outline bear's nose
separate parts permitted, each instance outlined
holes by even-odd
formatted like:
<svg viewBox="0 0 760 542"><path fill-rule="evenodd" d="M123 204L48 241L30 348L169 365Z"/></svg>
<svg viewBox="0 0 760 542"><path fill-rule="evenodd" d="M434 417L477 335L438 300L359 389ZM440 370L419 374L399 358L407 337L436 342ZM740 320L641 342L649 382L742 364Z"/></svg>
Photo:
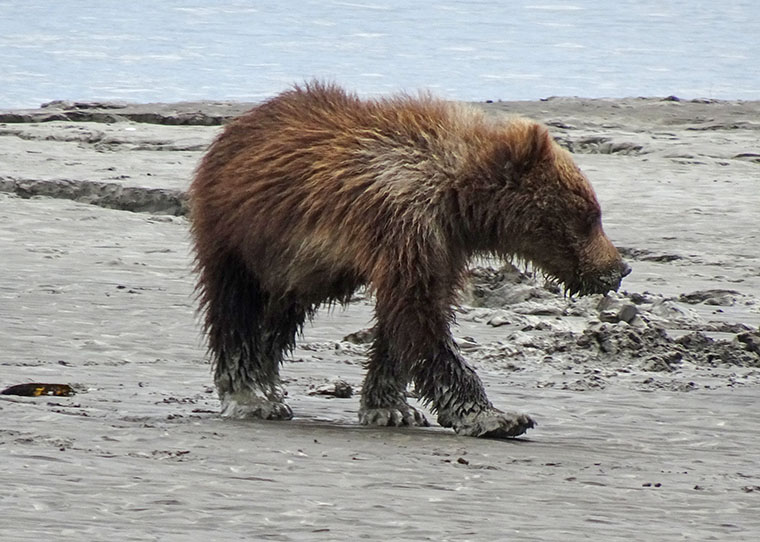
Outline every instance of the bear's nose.
<svg viewBox="0 0 760 542"><path fill-rule="evenodd" d="M627 263L623 262L622 261L621 270L621 277L625 277L629 275L632 271L632 269Z"/></svg>

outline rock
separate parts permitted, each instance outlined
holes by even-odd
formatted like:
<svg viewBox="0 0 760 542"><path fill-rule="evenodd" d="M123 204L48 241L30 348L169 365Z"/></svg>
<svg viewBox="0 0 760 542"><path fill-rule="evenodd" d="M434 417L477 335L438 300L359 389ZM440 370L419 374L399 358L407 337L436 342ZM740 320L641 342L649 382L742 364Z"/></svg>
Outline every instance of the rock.
<svg viewBox="0 0 760 542"><path fill-rule="evenodd" d="M488 320L487 324L493 327L499 327L505 325L509 325L511 322L509 318L502 314L500 314L495 316Z"/></svg>
<svg viewBox="0 0 760 542"><path fill-rule="evenodd" d="M760 329L756 332L747 332L737 335L737 339L740 343L744 344L747 350L756 354L760 356Z"/></svg>
<svg viewBox="0 0 760 542"><path fill-rule="evenodd" d="M679 301L690 304L694 304L703 303L707 305L722 306L731 306L735 304L738 297L742 295L739 291L724 289L710 289L708 290L700 290L692 292L688 294L681 294L678 299Z"/></svg>
<svg viewBox="0 0 760 542"><path fill-rule="evenodd" d="M678 325L687 327L702 321L696 312L689 308L680 306L670 299L663 299L655 302L647 314L651 320L656 320L668 323L669 326Z"/></svg>
<svg viewBox="0 0 760 542"><path fill-rule="evenodd" d="M609 310L614 311L622 305L621 301L613 294L607 294L600 300L596 307L599 312L607 311Z"/></svg>
<svg viewBox="0 0 760 542"><path fill-rule="evenodd" d="M610 154L633 155L645 154L647 152L642 144L626 141L613 141L608 137L595 135L582 137L574 140L569 138L558 138L558 143L572 152L578 154Z"/></svg>
<svg viewBox="0 0 760 542"><path fill-rule="evenodd" d="M333 382L316 387L308 392L309 395L319 395L330 396L338 398L350 398L353 394L353 387L345 381L341 379L335 379Z"/></svg>
<svg viewBox="0 0 760 542"><path fill-rule="evenodd" d="M554 296L549 291L541 287L534 277L521 271L512 264L505 264L502 268L496 269L489 267L477 267L468 271L467 280L467 285L463 293L463 299L465 303L475 307L489 307L498 308L512 305L535 299L546 299Z"/></svg>
<svg viewBox="0 0 760 542"><path fill-rule="evenodd" d="M624 322L630 324L636 317L639 313L638 307L631 303L626 303L620 298L609 295L605 295L596 307L599 312L599 318L602 322L613 323Z"/></svg>
<svg viewBox="0 0 760 542"><path fill-rule="evenodd" d="M647 292L643 293L632 293L628 296L632 303L639 305L653 302L653 297Z"/></svg>
<svg viewBox="0 0 760 542"><path fill-rule="evenodd" d="M671 372L675 370L676 366L680 365L683 359L683 355L679 352L674 351L664 354L648 356L641 365L642 370L654 372Z"/></svg>
<svg viewBox="0 0 760 542"><path fill-rule="evenodd" d="M479 343L472 337L465 337L455 338L455 342L459 348L463 351L473 351L479 349L480 347Z"/></svg>
<svg viewBox="0 0 760 542"><path fill-rule="evenodd" d="M366 344L370 343L374 340L375 334L375 327L360 330L356 332L346 335L342 340L348 342L355 344Z"/></svg>
<svg viewBox="0 0 760 542"><path fill-rule="evenodd" d="M619 311L617 316L620 322L621 321L631 324L636 317L639 313L638 309L635 305L631 304L625 304Z"/></svg>
<svg viewBox="0 0 760 542"><path fill-rule="evenodd" d="M540 316L561 316L563 313L563 308L556 303L550 304L546 302L527 301L517 305L513 309L516 314Z"/></svg>
<svg viewBox="0 0 760 542"><path fill-rule="evenodd" d="M600 321L608 323L615 323L619 322L618 313L614 310L605 310L600 312L599 317Z"/></svg>
<svg viewBox="0 0 760 542"><path fill-rule="evenodd" d="M647 261L663 263L668 263L685 259L681 256L676 254L658 254L654 255L645 256L641 257L641 261Z"/></svg>

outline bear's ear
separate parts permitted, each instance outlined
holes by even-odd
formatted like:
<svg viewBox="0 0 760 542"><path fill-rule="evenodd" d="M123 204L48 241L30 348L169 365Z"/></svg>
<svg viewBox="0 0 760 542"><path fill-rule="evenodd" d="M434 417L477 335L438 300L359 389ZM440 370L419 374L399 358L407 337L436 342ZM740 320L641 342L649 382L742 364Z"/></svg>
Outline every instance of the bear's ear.
<svg viewBox="0 0 760 542"><path fill-rule="evenodd" d="M548 130L544 125L538 124L534 124L532 128L534 145L533 146L533 150L532 163L534 164L551 158L553 151L553 140Z"/></svg>
<svg viewBox="0 0 760 542"><path fill-rule="evenodd" d="M511 169L524 172L529 170L537 164L552 157L553 149L553 141L546 127L538 123L524 119L514 119L510 124L506 133L508 153L508 159L511 163Z"/></svg>

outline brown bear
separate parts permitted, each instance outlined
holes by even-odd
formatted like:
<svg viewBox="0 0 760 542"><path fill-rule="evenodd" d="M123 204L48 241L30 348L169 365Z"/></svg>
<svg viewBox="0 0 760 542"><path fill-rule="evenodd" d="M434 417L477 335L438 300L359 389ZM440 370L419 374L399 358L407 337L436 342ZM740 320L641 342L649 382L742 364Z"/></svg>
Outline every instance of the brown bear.
<svg viewBox="0 0 760 542"><path fill-rule="evenodd" d="M395 425L429 425L424 416L406 401L409 381L436 415L439 423L463 435L513 438L535 425L528 415L503 412L492 405L478 376L462 357L452 337L453 306L469 259L478 254L524 259L563 285L570 294L604 293L617 288L629 269L602 230L600 207L588 180L542 125L521 118L490 118L474 107L446 102L427 95L364 100L333 85L313 81L272 98L231 122L215 140L199 166L190 191L200 304L224 416L291 419L279 380L279 367L305 322L321 304L347 303L356 289L367 285L376 296L375 332L362 391L359 418L362 424Z"/></svg>

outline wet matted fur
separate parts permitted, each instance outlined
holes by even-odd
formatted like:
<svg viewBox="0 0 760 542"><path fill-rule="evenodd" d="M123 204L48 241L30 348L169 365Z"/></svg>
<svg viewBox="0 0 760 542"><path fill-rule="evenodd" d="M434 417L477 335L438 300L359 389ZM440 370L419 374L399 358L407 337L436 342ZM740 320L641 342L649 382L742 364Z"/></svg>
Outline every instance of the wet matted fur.
<svg viewBox="0 0 760 542"><path fill-rule="evenodd" d="M520 435L535 424L529 415L501 412L490 403L479 377L463 358L451 336L452 311L468 260L474 255L487 254L529 261L572 293L601 293L617 288L628 269L602 230L600 208L593 190L568 153L555 144L544 126L522 118L489 118L473 107L446 102L426 95L363 100L335 86L314 82L282 93L231 122L215 140L199 166L191 188L192 228L196 254L199 298L223 412L229 416L283 419L293 417L280 388L279 367L304 323L322 303L347 303L356 288L366 285L375 293L375 336L368 361L359 414L361 423L385 425L428 425L423 415L406 402L406 389L410 381L436 414L439 423L465 435L505 437Z"/></svg>

